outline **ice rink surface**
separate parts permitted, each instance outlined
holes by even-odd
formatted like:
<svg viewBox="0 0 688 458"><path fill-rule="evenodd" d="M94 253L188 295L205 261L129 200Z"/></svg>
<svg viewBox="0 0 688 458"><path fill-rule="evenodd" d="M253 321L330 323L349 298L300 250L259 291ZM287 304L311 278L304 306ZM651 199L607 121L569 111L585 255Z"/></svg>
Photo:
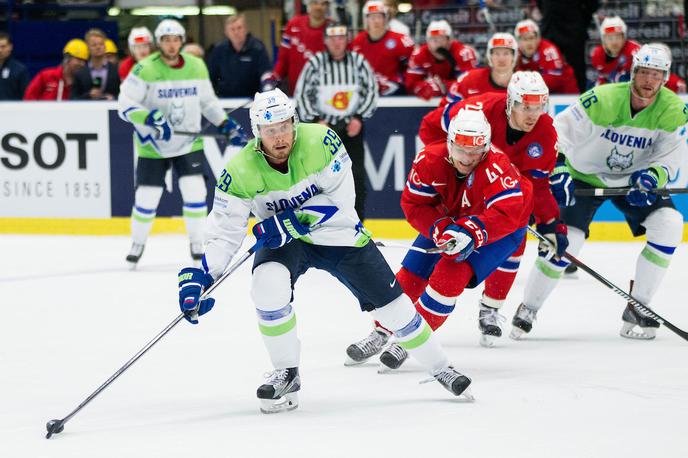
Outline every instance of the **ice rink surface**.
<svg viewBox="0 0 688 458"><path fill-rule="evenodd" d="M343 367L345 346L369 333L370 323L347 290L326 273L312 270L297 283L295 304L302 347L300 408L280 415L261 415L254 392L270 367L257 327L249 294L250 270L249 262L218 289L216 308L195 327L183 321L135 365L67 424L64 432L45 441L45 422L65 416L178 314L176 272L188 262L188 244L183 236L153 236L136 273L126 270L123 259L130 245L127 237L62 237L1 235L0 293L3 315L0 327L0 457L379 457L688 457L686 418L688 410L688 344L664 328L652 342L631 341L618 337L623 300L579 270L579 280L564 279L541 311L532 333L520 343L505 337L535 255L535 244L529 244L520 274L503 311L508 323L496 349L480 348L477 321L479 289L466 292L439 335L455 366L473 379L474 404L455 400L438 383L418 384L426 376L412 360L397 374L378 375L375 362L352 368ZM661 289L651 306L679 327L688 329L688 306L685 299L688 265L686 245L679 247ZM579 258L626 289L641 243L598 243L587 244ZM395 270L404 251L382 248Z"/></svg>

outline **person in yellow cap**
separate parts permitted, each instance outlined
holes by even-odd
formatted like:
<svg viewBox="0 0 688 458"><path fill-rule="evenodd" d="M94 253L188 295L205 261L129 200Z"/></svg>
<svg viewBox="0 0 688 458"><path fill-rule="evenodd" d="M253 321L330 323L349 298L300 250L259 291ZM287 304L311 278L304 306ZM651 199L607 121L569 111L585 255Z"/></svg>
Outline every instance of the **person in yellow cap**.
<svg viewBox="0 0 688 458"><path fill-rule="evenodd" d="M61 64L55 67L47 68L39 72L30 83L25 92L24 96L24 100L54 100L61 101L70 99L72 86L74 81L74 77L78 70L85 66L89 58L89 51L86 42L80 39L72 39L65 46L63 50L63 59Z"/></svg>
<svg viewBox="0 0 688 458"><path fill-rule="evenodd" d="M118 49L114 41L109 38L105 40L105 59L109 62L118 67L119 62Z"/></svg>

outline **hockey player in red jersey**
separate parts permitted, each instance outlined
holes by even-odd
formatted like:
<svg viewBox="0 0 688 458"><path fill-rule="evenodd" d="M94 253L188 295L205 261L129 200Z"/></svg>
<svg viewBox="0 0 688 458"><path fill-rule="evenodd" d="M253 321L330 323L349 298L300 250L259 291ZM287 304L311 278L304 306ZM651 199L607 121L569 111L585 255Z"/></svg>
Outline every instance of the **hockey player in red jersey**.
<svg viewBox="0 0 688 458"><path fill-rule="evenodd" d="M406 92L427 100L434 97L445 95L449 86L460 75L478 66L478 59L475 51L457 40L452 39L452 28L446 20L431 21L426 30L426 43L416 50L411 57L405 77Z"/></svg>
<svg viewBox="0 0 688 458"><path fill-rule="evenodd" d="M383 1L369 0L363 7L363 15L365 27L353 40L350 49L361 54L367 59L375 73L380 95L403 95L405 91L403 79L408 61L414 49L414 42L410 37L388 30L388 14Z"/></svg>
<svg viewBox="0 0 688 458"><path fill-rule="evenodd" d="M396 274L399 284L415 303L418 311L433 329L439 328L453 310L457 299L464 289L476 287L510 257L523 243L527 225L532 209L532 186L529 180L524 179L506 155L491 146L491 127L482 111L477 107L466 107L457 113L450 123L446 140L428 145L416 156L401 198L401 205L407 220L420 233L413 245L419 249L440 249L442 254L426 253L410 250L402 262L402 269ZM347 348L347 355L356 362L355 356L370 357L381 349L380 342L386 340L385 331L378 327L371 335ZM407 358L406 350L397 344L392 344L381 356L382 364L394 370Z"/></svg>
<svg viewBox="0 0 688 458"><path fill-rule="evenodd" d="M628 81L630 78L630 73L634 54L640 49L640 44L632 40L627 40L627 27L624 21L618 16L611 16L604 19L600 27L600 35L602 44L595 47L591 54L591 63L597 74L597 80L596 85Z"/></svg>
<svg viewBox="0 0 688 458"><path fill-rule="evenodd" d="M324 29L331 22L327 17L329 5L329 0L307 0L307 14L295 16L286 24L279 49L276 63L272 72L265 73L261 78L261 91L266 91L274 88L284 79L288 79L288 95L292 95L303 67L308 60L316 53L325 50L324 39Z"/></svg>
<svg viewBox="0 0 688 458"><path fill-rule="evenodd" d="M420 139L427 145L441 140L446 137L449 122L460 110L470 106L476 106L482 109L492 128L492 146L507 154L512 162L533 185L534 207L533 215L539 231L557 242L560 255L567 246L565 226L559 222L559 208L549 186L549 177L555 165L557 153L556 149L557 137L552 118L544 111L549 92L540 74L536 72L515 72L509 84L507 94L485 94L436 109L424 117L419 132ZM481 344L492 347L495 338L501 336L498 312L504 302L516 276L525 246L524 242L503 265L485 281L485 288L481 302L481 329L483 333ZM404 290L413 298L415 293Z"/></svg>
<svg viewBox="0 0 688 458"><path fill-rule="evenodd" d="M539 27L531 18L516 23L514 36L518 39L519 57L515 70L528 71L535 71L540 73L552 94L578 94L579 92L573 69L565 60L557 46L553 43L541 37Z"/></svg>
<svg viewBox="0 0 688 458"><path fill-rule="evenodd" d="M477 95L489 92L497 92L506 93L507 85L512 75L516 62L518 51L517 43L514 37L508 33L497 33L488 39L486 57L488 68L479 68L470 70L459 77L449 88L446 96L441 102L440 106Z"/></svg>

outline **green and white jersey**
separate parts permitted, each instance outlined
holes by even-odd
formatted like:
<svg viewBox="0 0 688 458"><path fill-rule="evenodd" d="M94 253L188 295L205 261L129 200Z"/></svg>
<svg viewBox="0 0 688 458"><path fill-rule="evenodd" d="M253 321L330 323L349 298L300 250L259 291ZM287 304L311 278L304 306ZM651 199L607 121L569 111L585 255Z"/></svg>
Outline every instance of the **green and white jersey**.
<svg viewBox="0 0 688 458"><path fill-rule="evenodd" d="M137 154L141 157L152 158L165 158L178 156L203 149L202 138L187 136L175 135L167 142L155 139L155 129L145 125L145 120L152 109L160 110L171 125L173 130L192 132L200 132L202 115L215 125L221 124L226 118L226 114L220 105L209 80L207 68L203 60L185 53L181 54L185 64L179 68L173 68L164 63L158 51L136 64L121 86L118 102L119 106L118 112L121 118L133 124L135 128L134 136Z"/></svg>
<svg viewBox="0 0 688 458"><path fill-rule="evenodd" d="M682 175L688 173L685 167L688 151L686 143L686 126L688 111L680 98L669 89L662 87L653 103L631 117L630 92L630 83L618 83L599 86L581 95L579 101L555 116L554 125L558 134L559 150L565 155L572 177L598 187L629 187L629 177L635 171L652 167L660 174L660 186L664 187L669 180L683 182L683 178L679 179L679 168L684 168Z"/></svg>
<svg viewBox="0 0 688 458"><path fill-rule="evenodd" d="M350 158L341 140L334 131L323 125L301 123L297 126L296 139L288 159L288 171L283 173L271 167L261 152L256 149L256 139L252 140L235 156L228 162L219 179L216 187L213 208L208 217L205 256L209 271L216 279L221 274L240 246L246 234L249 215L253 213L258 220L266 219L288 208L294 209L300 221L310 226L311 232L300 240L318 245L337 246L363 246L370 240L369 233L364 229L354 208L355 196L354 184Z"/></svg>

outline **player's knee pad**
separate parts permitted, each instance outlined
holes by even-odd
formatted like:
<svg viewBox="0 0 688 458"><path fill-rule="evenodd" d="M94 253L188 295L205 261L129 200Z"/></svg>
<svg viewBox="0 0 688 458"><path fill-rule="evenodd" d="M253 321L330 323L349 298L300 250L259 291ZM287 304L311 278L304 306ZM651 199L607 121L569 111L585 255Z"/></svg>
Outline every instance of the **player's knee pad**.
<svg viewBox="0 0 688 458"><path fill-rule="evenodd" d="M662 207L652 212L642 223L646 230L647 242L657 245L668 247L675 247L682 241L683 227L683 216L677 210L667 207Z"/></svg>
<svg viewBox="0 0 688 458"><path fill-rule="evenodd" d="M401 329L413 320L416 314L416 310L408 297L404 293L391 302L382 307L376 309L371 312L377 321L378 321L386 328L394 332Z"/></svg>
<svg viewBox="0 0 688 458"><path fill-rule="evenodd" d="M252 278L251 295L256 308L263 311L271 311L281 309L291 302L292 293L290 271L283 265L276 262L267 262L260 265L254 269Z"/></svg>
<svg viewBox="0 0 688 458"><path fill-rule="evenodd" d="M204 177L200 174L195 174L193 175L188 175L179 177L178 182L180 191L184 202L187 203L205 203L207 192Z"/></svg>
<svg viewBox="0 0 688 458"><path fill-rule="evenodd" d="M163 187L142 185L136 188L135 195L135 206L146 210L156 212L163 191Z"/></svg>

